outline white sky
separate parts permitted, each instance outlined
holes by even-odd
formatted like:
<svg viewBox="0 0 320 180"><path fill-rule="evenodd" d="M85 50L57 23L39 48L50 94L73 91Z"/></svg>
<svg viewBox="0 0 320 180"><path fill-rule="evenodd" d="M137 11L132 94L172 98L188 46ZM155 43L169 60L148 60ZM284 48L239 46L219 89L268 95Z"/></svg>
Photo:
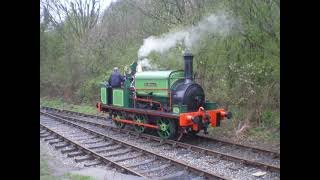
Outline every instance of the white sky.
<svg viewBox="0 0 320 180"><path fill-rule="evenodd" d="M103 10L107 8L111 3L111 2L115 2L118 0L100 0L101 11L102 10ZM71 0L61 0L61 2L69 2L73 0Z"/></svg>
<svg viewBox="0 0 320 180"><path fill-rule="evenodd" d="M114 2L119 1L117 0L100 0L100 12L103 13L106 8L108 8L111 3ZM74 0L62 0L60 1L64 4L69 4L66 2L71 2ZM56 18L58 18L54 16L56 15L53 14L54 18Z"/></svg>
<svg viewBox="0 0 320 180"><path fill-rule="evenodd" d="M103 10L107 8L111 3L111 2L115 2L117 0L100 0L101 11L102 10Z"/></svg>

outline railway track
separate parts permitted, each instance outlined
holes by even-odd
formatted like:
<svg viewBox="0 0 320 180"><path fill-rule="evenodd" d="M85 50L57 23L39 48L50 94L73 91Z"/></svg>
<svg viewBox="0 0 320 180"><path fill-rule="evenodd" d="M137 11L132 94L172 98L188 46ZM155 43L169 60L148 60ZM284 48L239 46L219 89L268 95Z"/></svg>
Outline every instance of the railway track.
<svg viewBox="0 0 320 180"><path fill-rule="evenodd" d="M212 156L219 157L222 159L226 160L245 164L249 166L257 167L261 169L273 172L280 173L280 166L278 165L280 161L279 157L281 156L276 153L265 150L258 151L261 149L254 149L255 153L253 154L259 157L258 161L241 157L242 154L230 153L232 148L236 148L236 149L245 147L246 149L245 153L248 151L252 150L251 147L236 145L227 142L221 145L232 145L227 148L224 148L224 152L220 151L221 147L213 149L207 147L209 143L205 143L201 146L197 145L193 145L193 143L189 141L189 143L185 143L171 140L164 140L156 136L151 135L147 134L140 134L135 131L127 129L121 129L108 125L105 123L90 121L68 116L64 116L56 114L64 111L50 111L55 115L75 122L87 124L100 127L108 130L109 131L111 130L116 132L131 135L138 136L149 141L153 141L172 146L186 149ZM80 113L66 112L66 115L83 115ZM208 139L205 139L204 143L208 141ZM215 141L210 138L209 140ZM198 136L194 138L199 138ZM203 137L204 138L208 137Z"/></svg>
<svg viewBox="0 0 320 180"><path fill-rule="evenodd" d="M208 159L208 162L213 163L219 161L220 158L221 161L236 162L235 167L244 166L245 171L249 171L253 172L255 170L246 170L247 167L253 166L259 168L260 170L264 170L274 172L271 174L279 174L280 167L270 165L256 162L244 159L239 157L235 157L222 153L212 151L207 149L192 145L180 142L168 140L162 140L158 137L146 134L139 134L134 131L131 131L127 129L119 129L105 124L105 121L100 121L104 123L99 123L91 121L87 121L82 119L68 116L63 116L55 112L51 111L52 115L75 123L82 124L86 124L89 128L89 126L94 127L99 127L101 132L109 131L107 132L113 132L113 135L117 134L121 134L125 136L132 136L134 140L140 139L143 142L147 142L152 141L156 142L157 146L163 145L167 145L173 148L180 148L180 151L192 151L197 152L205 156L213 156L217 159L210 162ZM240 171L244 168L235 168ZM134 137L139 137L135 139ZM276 175L276 180L278 175ZM255 177L251 179L256 179ZM225 167L228 168L230 167ZM248 176L250 175L245 175ZM275 175L270 175L273 176ZM270 178L273 179L275 178Z"/></svg>
<svg viewBox="0 0 320 180"><path fill-rule="evenodd" d="M168 179L172 178L183 177L188 179L200 176L206 179L233 179L228 177L203 170L185 163L181 161L155 153L110 136L106 135L60 117L48 113L40 112L40 114L50 118L49 120L40 122L40 138L45 138L44 140L49 142L50 145L61 143L54 148L68 148L61 151L68 154L69 157L74 157L83 156L74 160L78 162L86 161L90 160L95 162L89 164L85 164L85 166L91 166L101 164L111 165L124 172L147 179L155 178L160 179ZM70 134L71 133L76 134L83 139L81 140L74 140ZM60 133L62 126L68 126L67 133Z"/></svg>
<svg viewBox="0 0 320 180"><path fill-rule="evenodd" d="M218 139L202 135L198 135L194 137L193 136L197 142L202 141L207 143L210 142L218 143L222 145L227 145L231 146L235 148L240 148L245 149L259 153L263 153L268 154L276 158L280 158L280 153L275 151L264 149L257 147L245 145L241 144ZM91 118L93 119L110 121L110 119L109 118L97 115L93 115L82 113L67 110L57 109L58 108L44 107L44 106L39 109L41 109L49 111L54 112L64 113L68 115L74 115Z"/></svg>
<svg viewBox="0 0 320 180"><path fill-rule="evenodd" d="M55 146L56 150L57 149L70 146L72 148L70 148L61 152L66 153L71 152L67 155L70 157L76 157L81 155L85 155L86 154L91 156L89 157L88 157L80 159L75 159L76 162L80 162L82 160L97 159L98 162L94 163L96 165L103 164L101 163L107 164L111 164L115 166L121 170L134 175L141 177L146 177L144 176L138 172L127 168L119 164L115 161L113 161L88 148L65 136L56 131L41 123L40 124L40 128L42 131L42 133L40 133L40 137L44 138L46 137L50 137L45 139L45 141L51 141L51 142L48 143L51 145L58 143L63 142L66 144ZM91 166L88 164L86 164L86 166ZM53 140L58 140L56 141L52 141Z"/></svg>

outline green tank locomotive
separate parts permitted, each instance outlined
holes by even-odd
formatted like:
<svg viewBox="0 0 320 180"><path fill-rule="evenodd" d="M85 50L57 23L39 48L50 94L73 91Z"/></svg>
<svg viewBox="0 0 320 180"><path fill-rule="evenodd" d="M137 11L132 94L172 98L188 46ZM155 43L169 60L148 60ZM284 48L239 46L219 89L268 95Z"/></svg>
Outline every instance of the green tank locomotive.
<svg viewBox="0 0 320 180"><path fill-rule="evenodd" d="M230 119L232 114L218 107L217 103L213 102L205 101L205 95L204 91L200 85L194 82L193 77L193 55L189 53L184 53L184 70L150 71L136 72L136 62L130 66L131 72L127 74L122 88L112 88L106 84L102 84L101 89L101 101L96 104L99 112L109 113L109 116L118 128L123 128L128 124L133 125L137 132L142 133L148 129L155 129L161 138L170 139L181 138L185 133L196 134L202 129L206 134L208 126L215 127L220 126L220 122L226 118Z"/></svg>

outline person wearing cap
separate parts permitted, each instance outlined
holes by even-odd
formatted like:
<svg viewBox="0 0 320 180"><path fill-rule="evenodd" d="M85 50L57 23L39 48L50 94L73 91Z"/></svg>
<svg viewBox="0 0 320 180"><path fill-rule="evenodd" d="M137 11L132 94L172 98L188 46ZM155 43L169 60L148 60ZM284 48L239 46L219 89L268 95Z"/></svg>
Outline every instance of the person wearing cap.
<svg viewBox="0 0 320 180"><path fill-rule="evenodd" d="M122 76L121 75L118 68L116 67L115 67L113 72L110 77L108 82L110 83L108 84L112 86L112 88L120 88L121 86L121 82L125 81L124 80L124 77Z"/></svg>

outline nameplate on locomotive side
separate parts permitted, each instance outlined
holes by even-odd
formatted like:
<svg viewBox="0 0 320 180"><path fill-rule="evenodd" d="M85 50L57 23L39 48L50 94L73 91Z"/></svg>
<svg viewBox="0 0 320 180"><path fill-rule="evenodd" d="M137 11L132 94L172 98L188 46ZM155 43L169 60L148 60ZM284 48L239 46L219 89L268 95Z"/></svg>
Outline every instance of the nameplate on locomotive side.
<svg viewBox="0 0 320 180"><path fill-rule="evenodd" d="M152 87L156 87L157 85L157 83L152 83L148 82L143 84L145 85L143 86Z"/></svg>

